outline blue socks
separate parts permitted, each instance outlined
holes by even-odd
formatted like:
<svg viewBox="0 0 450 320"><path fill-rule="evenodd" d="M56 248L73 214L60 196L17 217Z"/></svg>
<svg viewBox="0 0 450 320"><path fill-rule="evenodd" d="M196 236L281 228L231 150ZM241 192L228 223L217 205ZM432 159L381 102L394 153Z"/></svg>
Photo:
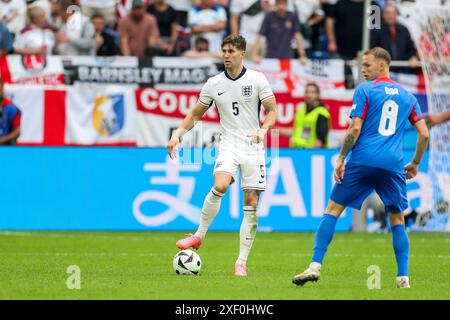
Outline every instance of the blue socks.
<svg viewBox="0 0 450 320"><path fill-rule="evenodd" d="M337 220L335 216L325 213L316 232L313 252L313 256L311 261L322 264L326 252L333 237ZM393 236L393 244L398 268L398 272L397 276L408 276L409 243L408 235L404 224L400 224L392 227L391 228Z"/></svg>
<svg viewBox="0 0 450 320"><path fill-rule="evenodd" d="M333 237L337 220L335 216L325 213L322 218L319 226L316 232L313 253L312 262L316 262L322 264L323 259L329 245Z"/></svg>
<svg viewBox="0 0 450 320"><path fill-rule="evenodd" d="M397 263L398 268L398 272L397 276L408 276L408 269L409 247L409 241L404 224L400 224L392 227L391 228L393 236L393 245Z"/></svg>

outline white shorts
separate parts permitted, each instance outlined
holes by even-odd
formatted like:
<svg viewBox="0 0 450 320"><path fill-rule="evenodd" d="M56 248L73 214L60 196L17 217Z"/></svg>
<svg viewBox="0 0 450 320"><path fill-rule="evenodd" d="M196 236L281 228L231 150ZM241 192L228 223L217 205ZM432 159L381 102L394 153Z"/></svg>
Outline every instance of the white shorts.
<svg viewBox="0 0 450 320"><path fill-rule="evenodd" d="M264 191L266 186L265 151L263 149L253 154L246 154L237 152L231 148L219 148L219 152L214 169L214 174L219 173L223 173L231 175L235 180L236 178L237 170L240 169L241 181L241 186L242 190L251 189L260 191Z"/></svg>

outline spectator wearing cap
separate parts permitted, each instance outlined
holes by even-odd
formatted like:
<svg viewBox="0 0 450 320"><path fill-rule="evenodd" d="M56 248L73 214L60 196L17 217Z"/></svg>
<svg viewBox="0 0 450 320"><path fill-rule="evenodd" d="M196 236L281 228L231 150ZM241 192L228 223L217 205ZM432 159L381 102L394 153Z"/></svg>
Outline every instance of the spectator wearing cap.
<svg viewBox="0 0 450 320"><path fill-rule="evenodd" d="M3 82L4 81L0 80L0 145L15 145L17 140L20 135L20 131L21 113L18 107L9 99L4 96L4 87Z"/></svg>
<svg viewBox="0 0 450 320"><path fill-rule="evenodd" d="M95 55L95 42L94 38L95 34L94 27L89 18L84 15L78 10L71 10L70 8L75 2L71 0L60 0L59 14L62 21L62 25L60 29L56 34L56 53L62 55Z"/></svg>
<svg viewBox="0 0 450 320"><path fill-rule="evenodd" d="M38 6L34 6L28 10L30 25L24 28L20 34L14 39L14 53L25 55L44 55L52 53L55 45L55 36L53 30L48 27L46 13L42 7Z"/></svg>
<svg viewBox="0 0 450 320"><path fill-rule="evenodd" d="M147 13L142 0L133 0L131 11L119 21L118 28L118 32L120 37L121 49L123 56L132 56L145 57L149 47L155 47L158 45L159 37L159 31L157 22L155 17Z"/></svg>
<svg viewBox="0 0 450 320"><path fill-rule="evenodd" d="M116 20L116 7L115 9L116 0L80 0L80 2L82 13L91 19L95 15L103 15L106 25L111 26L109 27L114 27Z"/></svg>
<svg viewBox="0 0 450 320"><path fill-rule="evenodd" d="M387 4L383 12L383 22L380 29L374 29L371 33L371 47L379 46L385 49L390 53L392 60L408 61L411 67L418 67L418 60L414 43L408 29L397 21L398 11L396 7L391 4ZM407 71L403 68L398 69L394 67L390 71Z"/></svg>
<svg viewBox="0 0 450 320"><path fill-rule="evenodd" d="M116 23L117 23L130 12L132 8L133 0L116 0L115 11L116 9ZM153 2L151 1L153 0L143 0L144 6L144 7L148 7L149 3ZM186 0L189 1L190 3L190 0Z"/></svg>

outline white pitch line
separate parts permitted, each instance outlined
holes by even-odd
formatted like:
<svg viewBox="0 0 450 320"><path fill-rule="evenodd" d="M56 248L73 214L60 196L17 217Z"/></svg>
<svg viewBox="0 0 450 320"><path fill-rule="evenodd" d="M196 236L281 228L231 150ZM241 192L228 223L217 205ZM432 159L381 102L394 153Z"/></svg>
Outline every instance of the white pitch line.
<svg viewBox="0 0 450 320"><path fill-rule="evenodd" d="M175 241L179 238L161 236L155 237L151 235L151 232L148 233L148 235L140 237L138 236L128 236L104 235L82 234L84 233L76 234L64 234L52 233L30 232L20 232L0 231L0 236L23 237L42 237L65 238L76 238L99 239L111 239L124 240L145 241L149 240L156 241L168 241L173 240Z"/></svg>
<svg viewBox="0 0 450 320"><path fill-rule="evenodd" d="M166 241L177 240L178 236L165 236L158 235L157 237L152 235L152 232L162 232L160 231L138 231L144 234L141 236L106 235L96 234L88 234L92 231L81 231L77 234L62 234L57 231L54 233L43 233L40 231L31 232L17 231L0 231L0 236L23 237L43 237L66 238L76 238L99 239L115 239L119 240L148 241L148 240L155 241ZM364 242L369 241L379 243L392 240L390 235L383 235L379 238L345 237L345 235L341 237L338 232L333 242L344 242L348 241L355 242ZM411 239L412 242L427 242L428 239L423 238ZM445 243L450 243L450 232L447 238L439 240ZM292 242L299 241L298 239L290 238L282 240ZM262 241L270 241L273 239L262 239ZM104 231L93 231L96 232L101 233ZM177 232L172 232L175 235ZM214 234L213 230L212 234Z"/></svg>
<svg viewBox="0 0 450 320"><path fill-rule="evenodd" d="M130 256L150 257L157 256L165 256L169 257L173 255L170 253L125 253L91 252L47 252L13 252L8 254L16 255L31 256L121 256L125 257ZM355 256L367 258L380 258L391 257L394 255L388 254L341 254L338 253L329 255L337 257L353 257ZM434 256L430 255L414 255L410 255L411 258L429 258L446 259L450 259L450 255L438 255ZM305 257L309 257L312 255L309 253L281 253L280 256ZM260 256L267 255L264 253L255 252L251 255ZM228 252L223 252L224 255L228 255Z"/></svg>
<svg viewBox="0 0 450 320"><path fill-rule="evenodd" d="M93 256L98 257L105 256L103 257L117 256L121 256L125 257L130 256L140 256L144 257L155 256L172 256L171 254L167 254L145 253L134 254L126 253L81 253L71 252L73 253L67 252L35 252L37 253L31 252L13 252L15 253L10 253L8 254L27 256L87 256L85 257Z"/></svg>

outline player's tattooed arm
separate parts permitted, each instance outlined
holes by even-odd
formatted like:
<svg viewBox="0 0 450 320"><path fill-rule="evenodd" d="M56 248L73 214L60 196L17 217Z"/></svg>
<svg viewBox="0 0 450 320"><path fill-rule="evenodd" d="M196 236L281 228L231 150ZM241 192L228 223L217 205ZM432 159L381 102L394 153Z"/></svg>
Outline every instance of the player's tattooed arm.
<svg viewBox="0 0 450 320"><path fill-rule="evenodd" d="M353 117L350 125L347 132L341 149L339 157L343 159L345 159L350 150L352 149L359 137L361 131L362 125L363 120L361 118L357 117Z"/></svg>
<svg viewBox="0 0 450 320"><path fill-rule="evenodd" d="M358 139L361 131L363 120L358 117L353 117L344 140L344 142L334 168L334 178L337 183L341 184L344 178L345 170L345 159L348 153L353 147Z"/></svg>
<svg viewBox="0 0 450 320"><path fill-rule="evenodd" d="M277 116L278 114L276 101L274 97L273 97L263 101L262 104L266 113L266 117L264 122L262 128L268 131L274 127L277 120Z"/></svg>

